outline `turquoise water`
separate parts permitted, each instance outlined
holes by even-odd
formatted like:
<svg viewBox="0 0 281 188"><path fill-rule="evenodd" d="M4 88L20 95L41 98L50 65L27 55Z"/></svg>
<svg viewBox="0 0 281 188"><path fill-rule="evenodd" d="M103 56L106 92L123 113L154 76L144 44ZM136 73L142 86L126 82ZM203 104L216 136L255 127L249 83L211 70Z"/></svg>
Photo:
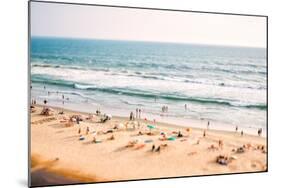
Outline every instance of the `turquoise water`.
<svg viewBox="0 0 281 188"><path fill-rule="evenodd" d="M266 81L266 49L202 45L144 42L96 40L32 37L31 42L31 78L32 88L31 92L32 98L36 98L40 104L46 98L51 105L70 107L79 110L94 111L98 108L110 109L116 115L125 115L139 107L147 114L155 116L164 116L183 120L187 119L204 120L248 127L266 127L266 112L267 108L266 97L267 86ZM168 113L162 113L161 108L164 105L169 107ZM62 94L66 96L62 104Z"/></svg>

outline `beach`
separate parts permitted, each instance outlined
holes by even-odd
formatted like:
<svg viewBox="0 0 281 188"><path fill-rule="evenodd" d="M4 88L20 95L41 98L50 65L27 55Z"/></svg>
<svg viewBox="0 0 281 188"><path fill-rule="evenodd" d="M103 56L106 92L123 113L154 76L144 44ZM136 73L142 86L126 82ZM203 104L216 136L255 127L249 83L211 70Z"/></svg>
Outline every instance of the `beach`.
<svg viewBox="0 0 281 188"><path fill-rule="evenodd" d="M31 140L31 182L41 183L45 181L45 185L52 184L66 184L86 182L97 182L127 180L204 175L249 172L258 172L267 170L267 146L266 137L256 135L245 134L241 135L240 130L236 131L232 131L205 129L199 128L186 120L186 124L171 124L155 121L154 123L152 119L135 119L130 121L129 117L121 117L115 116L111 117L104 123L99 122L103 115L98 115L64 109L62 114L58 114L63 108L51 107L51 113L46 115L40 115L43 109L43 105L33 105L31 116L30 132ZM39 180L42 176L50 177L51 181L45 180ZM224 160L218 162L220 154ZM82 120L77 122L74 117L78 117ZM155 148L151 151L154 144Z"/></svg>

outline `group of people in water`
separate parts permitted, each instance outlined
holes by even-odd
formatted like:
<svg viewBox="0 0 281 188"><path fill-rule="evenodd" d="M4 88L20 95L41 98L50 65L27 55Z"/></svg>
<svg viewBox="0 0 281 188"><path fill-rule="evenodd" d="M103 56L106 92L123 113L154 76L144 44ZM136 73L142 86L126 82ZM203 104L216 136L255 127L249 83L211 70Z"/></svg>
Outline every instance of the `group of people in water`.
<svg viewBox="0 0 281 188"><path fill-rule="evenodd" d="M62 99L62 103L64 106L65 100L69 100L69 97L65 97L65 95L63 94L61 95ZM32 99L31 104L34 105L37 103L36 99ZM48 102L49 101L45 98L43 101L43 102L45 106ZM52 92L48 91L47 90L47 95L50 96ZM46 86L43 86L44 90L46 90ZM55 92L58 96L59 92L58 91ZM32 89L32 86L30 86L30 89Z"/></svg>

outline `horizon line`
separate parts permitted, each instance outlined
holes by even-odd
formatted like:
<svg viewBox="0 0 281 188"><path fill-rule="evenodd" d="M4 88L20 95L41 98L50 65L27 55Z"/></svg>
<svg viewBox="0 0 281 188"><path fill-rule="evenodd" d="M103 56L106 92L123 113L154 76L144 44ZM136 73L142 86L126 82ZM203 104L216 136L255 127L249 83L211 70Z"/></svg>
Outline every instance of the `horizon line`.
<svg viewBox="0 0 281 188"><path fill-rule="evenodd" d="M34 37L41 38L60 38L78 40L102 40L119 41L138 42L143 42L158 43L162 43L177 44L196 45L215 46L220 47L218 46L225 47L250 48L267 49L267 47L265 46L256 46L238 45L220 44L212 44L202 43L198 42L198 43L187 42L169 41L158 41L142 40L138 40L132 39L134 40L126 39L117 39L103 38L99 38L81 37L61 36L45 35L44 35L30 35L30 38Z"/></svg>

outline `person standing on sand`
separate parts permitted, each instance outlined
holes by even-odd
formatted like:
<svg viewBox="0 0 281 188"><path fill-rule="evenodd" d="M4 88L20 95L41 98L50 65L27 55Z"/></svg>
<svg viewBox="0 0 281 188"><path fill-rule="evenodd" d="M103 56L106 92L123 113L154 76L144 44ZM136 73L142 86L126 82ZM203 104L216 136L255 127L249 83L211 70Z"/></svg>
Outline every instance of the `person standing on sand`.
<svg viewBox="0 0 281 188"><path fill-rule="evenodd" d="M244 134L243 129L241 132L241 136L245 135Z"/></svg>
<svg viewBox="0 0 281 188"><path fill-rule="evenodd" d="M129 118L131 122L133 119L133 112L130 112L130 117Z"/></svg>
<svg viewBox="0 0 281 188"><path fill-rule="evenodd" d="M138 117L138 108L136 108L136 120Z"/></svg>
<svg viewBox="0 0 281 188"><path fill-rule="evenodd" d="M44 102L45 106L47 104L47 100L45 98Z"/></svg>
<svg viewBox="0 0 281 188"><path fill-rule="evenodd" d="M204 129L203 136L204 137L206 137L206 131Z"/></svg>
<svg viewBox="0 0 281 188"><path fill-rule="evenodd" d="M261 136L262 132L262 128L258 129L258 135Z"/></svg>
<svg viewBox="0 0 281 188"><path fill-rule="evenodd" d="M209 129L210 124L209 120L207 124L207 129Z"/></svg>
<svg viewBox="0 0 281 188"><path fill-rule="evenodd" d="M139 119L141 119L141 109L139 109Z"/></svg>
<svg viewBox="0 0 281 188"><path fill-rule="evenodd" d="M235 130L237 133L238 129L238 126L236 126Z"/></svg>

